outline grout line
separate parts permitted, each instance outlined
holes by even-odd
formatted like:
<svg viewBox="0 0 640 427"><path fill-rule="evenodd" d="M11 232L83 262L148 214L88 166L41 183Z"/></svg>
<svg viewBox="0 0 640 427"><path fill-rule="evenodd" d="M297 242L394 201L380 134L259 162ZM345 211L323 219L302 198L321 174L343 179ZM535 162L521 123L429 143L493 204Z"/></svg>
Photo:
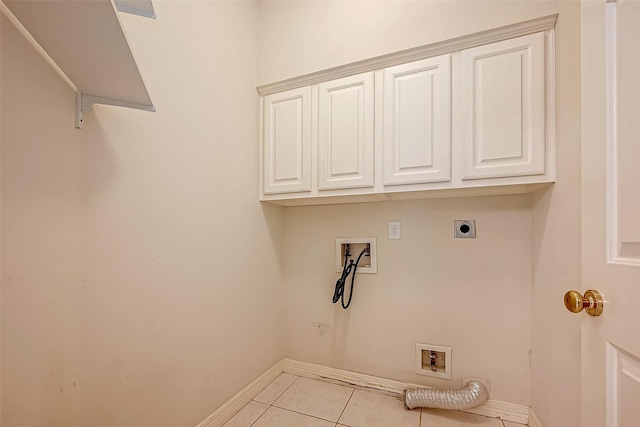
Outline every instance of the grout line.
<svg viewBox="0 0 640 427"><path fill-rule="evenodd" d="M297 382L300 377L298 376L295 377L297 378L288 385L290 386L288 386L278 395L274 401L271 405L273 406L273 403L274 403L290 388L293 384Z"/></svg>
<svg viewBox="0 0 640 427"><path fill-rule="evenodd" d="M297 378L290 384L279 394L277 396L274 400L274 402L284 394L300 377L298 376L294 376ZM260 403L267 404L267 405L272 406L272 402L271 404L268 404L267 403L258 401L255 398L251 400ZM268 387L272 384L278 379L276 378L273 382L266 386Z"/></svg>
<svg viewBox="0 0 640 427"><path fill-rule="evenodd" d="M268 409L267 407L263 412L255 421L251 423L249 427L253 426L260 418L266 414L266 412L270 409L272 405L268 405ZM261 403L263 402L259 402L257 403ZM246 405L245 406L246 408Z"/></svg>
<svg viewBox="0 0 640 427"><path fill-rule="evenodd" d="M274 400L275 401L271 404L265 404L264 402L260 402L255 400L251 400L253 401L267 405L268 405L268 408L252 423L251 423L249 427L253 426L270 408L274 406L273 403L289 389L300 377L296 375L296 379L289 384ZM278 379L276 378L268 385L270 385Z"/></svg>
<svg viewBox="0 0 640 427"><path fill-rule="evenodd" d="M282 407L275 405L277 398L271 406L291 412L297 413L303 415L329 422L333 422L334 421L322 418L316 416L301 412L287 408ZM352 389L352 392L349 398L337 420L335 422L336 427L342 415L355 391L355 388L351 387L347 387ZM303 377L298 376L296 379L287 389L293 385L297 380ZM345 385L341 387L346 387Z"/></svg>
<svg viewBox="0 0 640 427"><path fill-rule="evenodd" d="M340 420L343 415L355 392L355 388L352 388L352 392L343 409L337 420L336 424L341 421Z"/></svg>
<svg viewBox="0 0 640 427"><path fill-rule="evenodd" d="M275 405L271 405L276 408L284 410L289 412L296 413L302 415L320 420L327 422L333 422L332 420L321 418L317 416L312 415L305 413L290 409L281 407ZM336 421L336 425L338 423L339 419Z"/></svg>

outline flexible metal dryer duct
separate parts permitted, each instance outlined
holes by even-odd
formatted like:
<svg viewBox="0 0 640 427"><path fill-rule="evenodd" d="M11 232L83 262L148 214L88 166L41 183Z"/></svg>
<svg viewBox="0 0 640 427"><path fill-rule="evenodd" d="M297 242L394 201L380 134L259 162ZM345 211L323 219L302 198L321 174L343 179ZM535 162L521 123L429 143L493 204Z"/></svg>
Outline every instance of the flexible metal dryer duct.
<svg viewBox="0 0 640 427"><path fill-rule="evenodd" d="M487 400L489 396L489 392L483 383L475 380L471 380L466 383L464 387L457 389L414 388L405 390L404 395L404 401L407 408L410 409L421 407L456 410L460 410L472 408L481 404Z"/></svg>

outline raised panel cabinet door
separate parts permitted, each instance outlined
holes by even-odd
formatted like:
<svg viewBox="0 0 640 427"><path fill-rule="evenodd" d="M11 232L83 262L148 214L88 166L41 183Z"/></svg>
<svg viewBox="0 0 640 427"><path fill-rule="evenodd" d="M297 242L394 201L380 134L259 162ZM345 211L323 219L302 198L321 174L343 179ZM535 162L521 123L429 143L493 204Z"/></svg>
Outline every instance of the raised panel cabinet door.
<svg viewBox="0 0 640 427"><path fill-rule="evenodd" d="M450 181L451 174L451 55L444 55L384 69L384 113L383 124L384 128L383 177L384 185L412 184Z"/></svg>
<svg viewBox="0 0 640 427"><path fill-rule="evenodd" d="M264 118L263 126L264 150L264 194L270 194L300 192L307 192L311 190L311 91L310 86L270 95L265 97L263 106Z"/></svg>
<svg viewBox="0 0 640 427"><path fill-rule="evenodd" d="M374 73L366 73L318 84L318 104L319 108L318 121L318 190L374 187Z"/></svg>
<svg viewBox="0 0 640 427"><path fill-rule="evenodd" d="M544 33L536 33L462 51L462 89L461 100L463 179L474 179L545 174L545 80Z"/></svg>

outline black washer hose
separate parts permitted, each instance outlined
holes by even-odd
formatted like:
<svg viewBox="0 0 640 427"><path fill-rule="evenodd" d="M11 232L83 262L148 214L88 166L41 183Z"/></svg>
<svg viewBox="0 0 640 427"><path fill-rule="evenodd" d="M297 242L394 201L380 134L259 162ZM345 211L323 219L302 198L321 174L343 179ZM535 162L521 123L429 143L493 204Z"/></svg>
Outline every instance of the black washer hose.
<svg viewBox="0 0 640 427"><path fill-rule="evenodd" d="M333 297L333 303L335 303L339 300L341 300L342 309L346 309L350 306L353 294L353 290L356 272L360 260L363 255L368 252L368 248L366 246L359 255L355 263L352 259L347 265L347 262L349 255L348 251L345 251L345 261L341 277L337 280ZM353 273L352 277L349 297L347 302L345 305L344 296L344 290L346 281L351 273Z"/></svg>

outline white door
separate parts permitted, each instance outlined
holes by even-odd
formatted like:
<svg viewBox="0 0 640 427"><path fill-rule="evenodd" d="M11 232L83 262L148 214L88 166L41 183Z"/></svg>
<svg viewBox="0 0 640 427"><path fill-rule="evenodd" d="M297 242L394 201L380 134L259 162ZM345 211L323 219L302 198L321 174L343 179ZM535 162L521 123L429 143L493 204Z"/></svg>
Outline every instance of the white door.
<svg viewBox="0 0 640 427"><path fill-rule="evenodd" d="M581 43L582 67L582 93L583 261L582 274L583 290L594 289L602 293L605 303L601 317L592 317L582 314L582 336L581 427L640 427L640 57L640 2L636 0L621 0L606 3L602 0L582 1Z"/></svg>
<svg viewBox="0 0 640 427"><path fill-rule="evenodd" d="M392 185L450 181L451 147L451 54L436 57L384 69L384 119L383 185Z"/></svg>
<svg viewBox="0 0 640 427"><path fill-rule="evenodd" d="M318 130L318 190L325 190L351 188L374 187L374 78L373 73L366 73L318 84L319 99Z"/></svg>

